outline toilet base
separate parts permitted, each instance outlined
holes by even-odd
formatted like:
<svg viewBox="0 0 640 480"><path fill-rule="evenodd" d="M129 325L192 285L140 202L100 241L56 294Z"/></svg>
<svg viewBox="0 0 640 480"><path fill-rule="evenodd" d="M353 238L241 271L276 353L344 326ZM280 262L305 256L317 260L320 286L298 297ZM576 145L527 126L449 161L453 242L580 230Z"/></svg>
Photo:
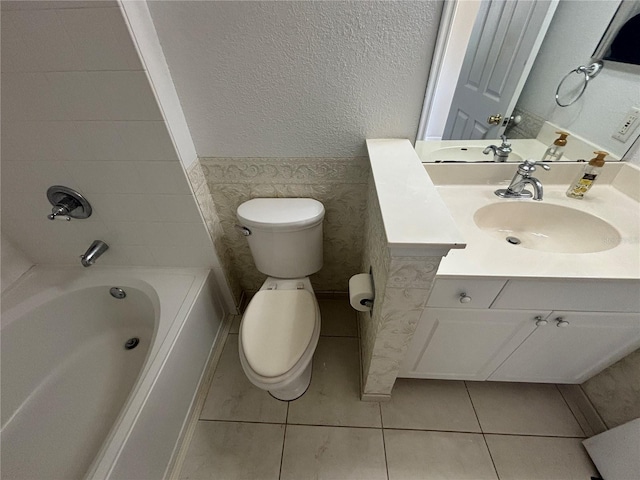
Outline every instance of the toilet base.
<svg viewBox="0 0 640 480"><path fill-rule="evenodd" d="M279 389L268 390L268 393L276 399L284 401L289 401L296 400L305 394L310 384L313 360L312 362L311 360L301 375L285 388Z"/></svg>

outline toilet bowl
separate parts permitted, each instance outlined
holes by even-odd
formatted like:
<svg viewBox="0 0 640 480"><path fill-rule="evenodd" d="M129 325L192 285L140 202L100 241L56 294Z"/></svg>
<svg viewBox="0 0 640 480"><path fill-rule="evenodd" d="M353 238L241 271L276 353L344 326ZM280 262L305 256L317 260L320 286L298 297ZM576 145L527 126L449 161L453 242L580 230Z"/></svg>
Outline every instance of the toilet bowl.
<svg viewBox="0 0 640 480"><path fill-rule="evenodd" d="M275 398L286 401L293 400L304 394L311 382L312 360L319 337L321 322L320 311L308 276L318 271L322 266L322 223L324 216L324 207L319 201L307 198L257 198L244 203L238 207L237 214L241 229L247 239L257 269L268 276L261 288L251 300L242 318L239 336L239 352L242 368L250 382L259 388L266 390Z"/></svg>
<svg viewBox="0 0 640 480"><path fill-rule="evenodd" d="M312 359L318 342L321 324L319 307L308 278L292 279L283 280L269 277L251 301L242 318L238 339L241 365L250 382L259 388L266 390L277 399L287 401L296 399L305 393L310 383L312 368Z"/></svg>

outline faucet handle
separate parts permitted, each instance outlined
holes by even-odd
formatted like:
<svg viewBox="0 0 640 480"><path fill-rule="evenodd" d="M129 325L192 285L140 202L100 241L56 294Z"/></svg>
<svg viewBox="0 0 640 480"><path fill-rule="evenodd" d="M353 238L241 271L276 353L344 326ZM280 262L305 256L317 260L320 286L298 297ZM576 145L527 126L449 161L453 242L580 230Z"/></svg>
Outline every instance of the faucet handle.
<svg viewBox="0 0 640 480"><path fill-rule="evenodd" d="M537 166L541 166L545 170L550 170L550 166L548 164L541 161L536 161L529 159L525 159L521 165L520 163L519 169L523 171L523 173L531 173L535 171Z"/></svg>
<svg viewBox="0 0 640 480"><path fill-rule="evenodd" d="M511 144L508 141L508 139L506 135L502 134L501 136L500 134L501 141L502 139L503 146L509 146L510 148Z"/></svg>

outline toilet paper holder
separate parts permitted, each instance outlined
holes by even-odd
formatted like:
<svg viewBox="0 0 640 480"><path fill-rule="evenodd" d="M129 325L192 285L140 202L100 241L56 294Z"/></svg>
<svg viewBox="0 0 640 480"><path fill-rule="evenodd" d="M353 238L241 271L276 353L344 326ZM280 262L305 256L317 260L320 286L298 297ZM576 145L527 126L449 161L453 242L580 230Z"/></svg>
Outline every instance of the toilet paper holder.
<svg viewBox="0 0 640 480"><path fill-rule="evenodd" d="M373 275L370 273L364 273L360 274L356 274L349 279L349 300L351 305L355 310L363 312L367 311L371 312L374 306L375 290L373 283Z"/></svg>

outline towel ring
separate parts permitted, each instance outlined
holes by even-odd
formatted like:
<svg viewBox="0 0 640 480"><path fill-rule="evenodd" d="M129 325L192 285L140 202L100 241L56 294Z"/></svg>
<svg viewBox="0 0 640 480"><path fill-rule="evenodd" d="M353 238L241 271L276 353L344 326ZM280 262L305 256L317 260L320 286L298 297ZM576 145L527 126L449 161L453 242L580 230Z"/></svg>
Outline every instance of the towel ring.
<svg viewBox="0 0 640 480"><path fill-rule="evenodd" d="M603 66L602 61L597 61L588 66L580 66L572 70L562 78L556 90L555 99L556 103L561 107L566 107L571 105L581 98L587 87L589 80L597 75L601 70ZM580 91L572 100L567 103L561 103L559 98L560 90L564 82L574 73L580 74L584 75L584 82Z"/></svg>

